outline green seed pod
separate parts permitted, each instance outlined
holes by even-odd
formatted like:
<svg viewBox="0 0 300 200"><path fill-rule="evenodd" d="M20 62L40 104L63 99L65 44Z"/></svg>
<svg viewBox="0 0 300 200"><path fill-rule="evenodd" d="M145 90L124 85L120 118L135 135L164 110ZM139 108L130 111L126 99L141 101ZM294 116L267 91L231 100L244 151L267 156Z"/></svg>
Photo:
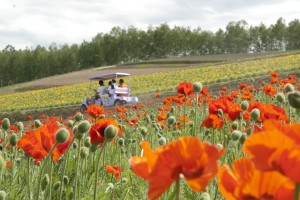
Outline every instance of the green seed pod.
<svg viewBox="0 0 300 200"><path fill-rule="evenodd" d="M233 130L237 130L239 125L237 121L235 121L231 124L233 125L231 126Z"/></svg>
<svg viewBox="0 0 300 200"><path fill-rule="evenodd" d="M234 130L231 134L231 136L232 140L236 141L237 140L241 137L242 133L240 131L236 130Z"/></svg>
<svg viewBox="0 0 300 200"><path fill-rule="evenodd" d="M284 88L284 92L289 93L289 92L293 92L294 90L294 86L292 84L288 83L289 84L286 84Z"/></svg>
<svg viewBox="0 0 300 200"><path fill-rule="evenodd" d="M300 93L299 91L295 91L293 92L289 92L287 95L288 103L289 101L290 106L296 109L300 109Z"/></svg>
<svg viewBox="0 0 300 200"><path fill-rule="evenodd" d="M83 118L82 112L81 114L80 112L76 114L74 118L76 122L78 122L82 120Z"/></svg>
<svg viewBox="0 0 300 200"><path fill-rule="evenodd" d="M103 114L99 116L99 119L101 119L105 118L105 115Z"/></svg>
<svg viewBox="0 0 300 200"><path fill-rule="evenodd" d="M172 106L170 110L170 113L173 114L174 114L175 110L176 110L174 106Z"/></svg>
<svg viewBox="0 0 300 200"><path fill-rule="evenodd" d="M281 103L285 101L285 95L282 93L278 93L276 96L277 101Z"/></svg>
<svg viewBox="0 0 300 200"><path fill-rule="evenodd" d="M89 131L89 130L91 126L90 122L86 120L82 121L78 124L78 129L79 133L83 134Z"/></svg>
<svg viewBox="0 0 300 200"><path fill-rule="evenodd" d="M104 135L107 140L111 140L115 138L118 132L118 130L114 125L111 125L107 126L104 132Z"/></svg>
<svg viewBox="0 0 300 200"><path fill-rule="evenodd" d="M223 149L223 145L219 143L217 143L217 147L219 151L222 151Z"/></svg>
<svg viewBox="0 0 300 200"><path fill-rule="evenodd" d="M153 113L150 114L150 119L153 120L155 119L156 115Z"/></svg>
<svg viewBox="0 0 300 200"><path fill-rule="evenodd" d="M61 143L61 144L66 142L69 138L70 135L69 130L66 129L66 128L62 128L58 130L56 134L56 142Z"/></svg>
<svg viewBox="0 0 300 200"><path fill-rule="evenodd" d="M242 134L240 138L239 139L240 144L243 144L246 139L247 139L247 135L246 134Z"/></svg>
<svg viewBox="0 0 300 200"><path fill-rule="evenodd" d="M256 122L260 116L260 110L256 108L254 108L250 113L250 114L252 121L255 121Z"/></svg>
<svg viewBox="0 0 300 200"><path fill-rule="evenodd" d="M200 82L194 82L193 84L193 88L196 93L198 93L202 91L202 83Z"/></svg>
<svg viewBox="0 0 300 200"><path fill-rule="evenodd" d="M17 144L18 140L18 139L17 135L13 133L10 138L10 143L13 147L14 146Z"/></svg>
<svg viewBox="0 0 300 200"><path fill-rule="evenodd" d="M195 109L192 109L190 112L191 115L194 115L195 113Z"/></svg>
<svg viewBox="0 0 300 200"><path fill-rule="evenodd" d="M7 130L9 129L10 125L10 120L8 118L4 118L2 121L2 129L6 131Z"/></svg>
<svg viewBox="0 0 300 200"><path fill-rule="evenodd" d="M200 196L200 198L198 199L203 200L210 200L211 198L210 199L210 194L207 192L203 192Z"/></svg>
<svg viewBox="0 0 300 200"><path fill-rule="evenodd" d="M177 119L173 116L170 116L167 120L168 125L172 125L175 124L176 120Z"/></svg>
<svg viewBox="0 0 300 200"><path fill-rule="evenodd" d="M45 174L42 180L41 187L42 185L42 190L45 190L49 183L50 183L50 179L48 174Z"/></svg>
<svg viewBox="0 0 300 200"><path fill-rule="evenodd" d="M7 195L5 191L4 190L0 190L0 200L5 200L6 199L6 195Z"/></svg>
<svg viewBox="0 0 300 200"><path fill-rule="evenodd" d="M80 151L80 156L83 160L84 159L89 155L89 149L86 147L82 147Z"/></svg>
<svg viewBox="0 0 300 200"><path fill-rule="evenodd" d="M53 186L53 190L56 191L59 189L61 184L60 181L58 181L54 183Z"/></svg>
<svg viewBox="0 0 300 200"><path fill-rule="evenodd" d="M140 129L140 133L145 137L147 135L148 129L145 127L141 127Z"/></svg>
<svg viewBox="0 0 300 200"><path fill-rule="evenodd" d="M87 136L84 140L84 146L86 147L90 147L91 145L91 140L90 136Z"/></svg>
<svg viewBox="0 0 300 200"><path fill-rule="evenodd" d="M24 130L24 126L23 122L18 122L17 125L17 127L19 131L23 131Z"/></svg>
<svg viewBox="0 0 300 200"><path fill-rule="evenodd" d="M64 185L68 185L69 184L69 180L68 176L64 175L63 179Z"/></svg>
<svg viewBox="0 0 300 200"><path fill-rule="evenodd" d="M91 152L95 152L98 148L98 144L95 143L90 146L90 150Z"/></svg>
<svg viewBox="0 0 300 200"><path fill-rule="evenodd" d="M34 122L35 127L37 128L42 125L42 122L40 120L36 119Z"/></svg>
<svg viewBox="0 0 300 200"><path fill-rule="evenodd" d="M165 145L166 143L167 142L165 137L160 137L158 141L159 145Z"/></svg>
<svg viewBox="0 0 300 200"><path fill-rule="evenodd" d="M248 101L242 101L241 104L241 108L244 112L245 111L248 109L249 105Z"/></svg>

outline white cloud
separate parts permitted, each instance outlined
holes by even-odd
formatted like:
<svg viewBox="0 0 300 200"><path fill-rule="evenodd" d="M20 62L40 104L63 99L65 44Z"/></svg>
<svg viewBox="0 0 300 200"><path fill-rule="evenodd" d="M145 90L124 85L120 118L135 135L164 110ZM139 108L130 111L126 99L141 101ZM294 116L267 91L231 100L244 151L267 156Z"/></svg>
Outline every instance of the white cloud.
<svg viewBox="0 0 300 200"><path fill-rule="evenodd" d="M53 42L57 43L58 45L67 43L70 44L75 43L79 44L84 40L90 41L98 32L107 33L115 26L126 28L132 25L138 28L145 29L150 25L157 26L162 23L166 22L171 26L177 25L194 28L200 27L204 30L208 30L215 31L219 28L225 29L226 25L231 21L246 20L249 25L257 25L262 22L267 25L274 24L279 17L283 17L287 23L295 18L299 19L300 7L300 2L296 0L253 0L249 1L243 0L212 0L208 1L204 0L187 0L183 1L177 0L128 0L126 1L120 0L13 0L9 1L5 0L0 0L1 4L0 11L0 49L3 49L7 44L11 44L18 49L37 45L48 46Z"/></svg>

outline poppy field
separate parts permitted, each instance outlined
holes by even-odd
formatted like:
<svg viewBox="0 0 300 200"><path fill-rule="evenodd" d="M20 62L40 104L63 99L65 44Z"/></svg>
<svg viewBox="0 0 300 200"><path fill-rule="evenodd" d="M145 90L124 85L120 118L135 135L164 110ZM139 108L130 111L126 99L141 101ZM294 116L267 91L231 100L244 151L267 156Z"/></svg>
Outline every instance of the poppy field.
<svg viewBox="0 0 300 200"><path fill-rule="evenodd" d="M84 114L78 113L65 119L55 116L41 115L37 120L28 114L28 122L11 122L8 118L0 119L0 199L152 199L271 199L298 200L300 187L300 87L297 75L291 74L281 79L277 71L271 71L267 82L259 79L247 84L242 82L235 88L222 87L217 94L211 94L205 84L198 82L182 82L177 85L177 92L170 96L163 96L158 92L149 101L129 106L120 106L108 109L95 105L89 106Z"/></svg>
<svg viewBox="0 0 300 200"><path fill-rule="evenodd" d="M222 64L214 66L196 67L181 70L149 74L133 76L130 79L131 95L140 95L155 91L160 92L173 89L183 81L195 82L200 80L204 85L235 81L241 79L250 78L254 76L265 75L272 71L283 72L292 72L299 69L300 58L300 54L294 54L285 56L252 60L234 63ZM44 108L59 107L73 106L75 105L80 106L81 102L84 98L88 90L89 83L84 83L80 84L77 84L46 89L29 91L20 93L4 95L0 95L0 112L5 112L25 110L36 110ZM97 88L97 82L93 82L92 88Z"/></svg>

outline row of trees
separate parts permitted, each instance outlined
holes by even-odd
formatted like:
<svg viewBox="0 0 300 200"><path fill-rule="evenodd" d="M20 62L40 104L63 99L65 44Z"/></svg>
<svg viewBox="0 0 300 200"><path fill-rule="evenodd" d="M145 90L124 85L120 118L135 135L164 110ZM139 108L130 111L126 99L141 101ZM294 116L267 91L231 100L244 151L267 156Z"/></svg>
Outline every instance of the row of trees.
<svg viewBox="0 0 300 200"><path fill-rule="evenodd" d="M177 26L170 28L168 24L162 24L156 28L151 26L145 31L132 26L126 29L118 27L114 27L110 32L105 34L101 33L95 36L90 42L84 41L79 45L75 44L70 46L66 44L58 46L54 43L47 48L39 46L30 49L20 50L16 50L13 46L9 45L0 52L0 86L3 86L32 80L40 78L98 66L110 65L161 58L189 55L215 54L232 53L273 51L290 49L300 49L300 23L298 18L286 24L284 18L279 18L276 23L268 27L262 23L257 26L249 26L246 21L231 22L227 25L225 30L220 29L214 33L210 31L201 30L201 28L193 29L186 27Z"/></svg>

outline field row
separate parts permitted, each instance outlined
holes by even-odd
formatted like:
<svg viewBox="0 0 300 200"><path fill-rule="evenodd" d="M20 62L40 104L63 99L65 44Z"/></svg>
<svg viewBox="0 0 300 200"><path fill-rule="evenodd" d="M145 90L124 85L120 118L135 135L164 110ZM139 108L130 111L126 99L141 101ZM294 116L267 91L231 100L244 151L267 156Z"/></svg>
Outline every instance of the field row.
<svg viewBox="0 0 300 200"><path fill-rule="evenodd" d="M132 76L130 80L130 84L132 95L136 95L151 92L158 92L173 89L182 81L186 81L193 82L200 81L205 85L211 83L225 82L242 78L249 78L260 75L264 75L272 71L284 72L299 69L300 61L300 54L281 57L279 57L256 60L212 66L186 69L175 71L165 72L152 74ZM85 97L89 83L72 85L52 88L7 95L0 96L0 112L45 108L79 104ZM92 84L92 88L97 88L97 83Z"/></svg>

